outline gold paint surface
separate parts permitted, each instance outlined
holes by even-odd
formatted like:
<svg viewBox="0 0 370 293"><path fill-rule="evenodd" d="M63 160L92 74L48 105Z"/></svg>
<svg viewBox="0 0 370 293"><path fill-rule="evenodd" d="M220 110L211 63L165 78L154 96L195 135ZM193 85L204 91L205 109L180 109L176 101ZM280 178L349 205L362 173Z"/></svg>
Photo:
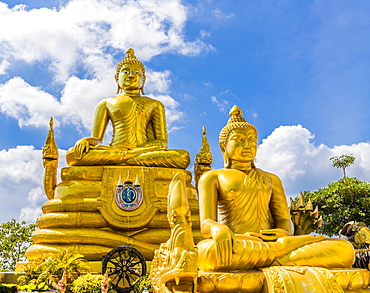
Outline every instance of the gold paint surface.
<svg viewBox="0 0 370 293"><path fill-rule="evenodd" d="M137 59L132 49L128 49L124 60L117 66L116 79L118 90L118 95L107 98L101 101L96 108L91 137L85 137L76 142L75 146L68 151L66 157L69 166L85 166L116 165L176 168L186 169L190 162L190 157L188 152L184 150L167 150L168 140L164 105L159 101L142 95L146 78L144 65ZM113 127L112 141L108 147L102 144L107 127L110 122Z"/></svg>
<svg viewBox="0 0 370 293"><path fill-rule="evenodd" d="M240 109L235 106L230 110L230 119L220 134L220 145L224 156L225 168L204 173L198 183L199 206L201 233L205 239L197 244L197 251L188 246L189 241L184 242L176 241L180 236L187 239L193 238L190 219L187 215L190 210L186 192L183 191L184 181L175 176L170 186L168 212L171 229L171 237L167 243L162 243L153 260L151 276L155 292L175 292L180 288L185 292L232 292L342 292L352 286L366 286L363 273L355 272L352 277L340 280L345 274L333 275L329 269L340 268L344 271L350 269L354 259L354 249L348 241L337 239L326 240L323 236L314 236L308 235L294 236L294 229L282 184L278 176L255 167L254 160L257 150L257 131L254 126L246 122ZM320 221L309 204L307 210L314 219ZM191 251L197 255L182 260L181 255L187 255ZM302 231L310 229L311 224L306 226L301 222ZM197 258L197 266L193 263ZM255 272L261 268L263 272Z"/></svg>
<svg viewBox="0 0 370 293"><path fill-rule="evenodd" d="M149 260L153 258L154 250L158 249L160 243L166 241L170 236L170 228L167 217L167 194L171 178L177 173L181 173L186 179L186 190L190 197L189 201L193 213L192 218L194 222L195 240L199 242L202 237L199 228L199 222L198 203L194 196L195 190L191 183L191 172L181 169L133 166L102 166L84 167L76 166L63 169L63 181L56 186L55 192L56 198L47 201L42 208L44 213L38 220L39 229L33 235L34 244L27 250L27 258L33 259L49 253L54 254L60 249L78 249L88 260L101 260L102 256L117 246L130 245L136 248ZM128 172L133 179L137 175L142 183L144 200L142 206L133 211L124 211L115 206L115 190L119 175L125 179Z"/></svg>

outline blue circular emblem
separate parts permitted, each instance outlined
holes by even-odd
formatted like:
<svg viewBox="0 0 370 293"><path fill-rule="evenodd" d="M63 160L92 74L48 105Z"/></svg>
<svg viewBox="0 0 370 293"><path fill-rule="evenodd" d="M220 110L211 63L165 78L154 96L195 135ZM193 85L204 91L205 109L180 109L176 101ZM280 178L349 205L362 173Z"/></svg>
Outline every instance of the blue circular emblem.
<svg viewBox="0 0 370 293"><path fill-rule="evenodd" d="M143 199L143 192L140 186L141 185L126 184L124 185L117 186L115 194L115 199L118 206L120 208L123 210L129 211L137 209L142 203Z"/></svg>
<svg viewBox="0 0 370 293"><path fill-rule="evenodd" d="M125 203L132 203L136 200L137 196L137 193L135 189L131 188L126 188L122 191L121 195L122 199Z"/></svg>

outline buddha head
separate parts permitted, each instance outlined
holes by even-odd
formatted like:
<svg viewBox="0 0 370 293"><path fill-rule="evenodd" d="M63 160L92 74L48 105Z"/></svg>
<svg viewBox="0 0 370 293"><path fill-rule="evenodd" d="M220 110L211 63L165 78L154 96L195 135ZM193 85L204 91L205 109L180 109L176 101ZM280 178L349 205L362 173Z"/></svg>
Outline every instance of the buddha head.
<svg viewBox="0 0 370 293"><path fill-rule="evenodd" d="M118 94L122 92L122 90L140 90L143 95L144 93L144 84L146 79L145 72L145 68L143 64L138 60L134 54L134 50L131 48L127 49L125 58L117 65L115 77L117 84L118 88L117 93Z"/></svg>
<svg viewBox="0 0 370 293"><path fill-rule="evenodd" d="M229 114L230 117L227 124L221 131L219 137L219 143L224 159L224 168L230 168L232 160L244 163L245 162L251 162L252 167L254 167L254 159L256 155L257 147L258 133L255 127L251 124L247 122L243 116L242 118L242 112L240 108L236 106L233 106L230 111Z"/></svg>

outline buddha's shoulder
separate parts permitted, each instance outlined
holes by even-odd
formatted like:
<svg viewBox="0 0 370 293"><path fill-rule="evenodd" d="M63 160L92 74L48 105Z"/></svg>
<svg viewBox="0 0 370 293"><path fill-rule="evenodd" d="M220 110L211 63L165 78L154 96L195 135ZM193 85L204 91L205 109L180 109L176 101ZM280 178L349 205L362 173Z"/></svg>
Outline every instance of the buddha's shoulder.
<svg viewBox="0 0 370 293"><path fill-rule="evenodd" d="M279 177L276 174L269 172L259 169L256 169L262 174L264 174L262 175L268 178L273 182L279 182L281 181Z"/></svg>
<svg viewBox="0 0 370 293"><path fill-rule="evenodd" d="M146 103L151 103L156 105L163 106L163 103L160 101L156 99L151 98L146 96L142 96L141 95L140 100Z"/></svg>
<svg viewBox="0 0 370 293"><path fill-rule="evenodd" d="M229 177L234 178L240 176L245 176L245 173L235 169L223 168L225 169L218 169L209 171L203 174L201 178L203 181L210 180L217 180L221 178Z"/></svg>
<svg viewBox="0 0 370 293"><path fill-rule="evenodd" d="M100 101L98 105L99 106L103 106L107 104L113 104L117 102L119 98L118 96L111 96L113 97L109 97L101 100Z"/></svg>
<svg viewBox="0 0 370 293"><path fill-rule="evenodd" d="M114 96L103 99L98 103L101 104L106 104L113 103L113 104L118 102L135 101L135 99L138 101L146 103L151 103L160 105L164 105L163 104L161 101L145 96L141 96L137 98L131 98L129 95L117 95L119 96Z"/></svg>

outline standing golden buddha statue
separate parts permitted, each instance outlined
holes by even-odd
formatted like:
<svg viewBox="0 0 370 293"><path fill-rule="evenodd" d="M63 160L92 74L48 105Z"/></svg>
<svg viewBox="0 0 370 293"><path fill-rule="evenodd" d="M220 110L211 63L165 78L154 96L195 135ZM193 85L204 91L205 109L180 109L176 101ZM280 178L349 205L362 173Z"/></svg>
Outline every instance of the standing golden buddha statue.
<svg viewBox="0 0 370 293"><path fill-rule="evenodd" d="M133 49L129 48L124 59L118 64L115 77L118 88L117 95L103 100L97 106L92 128L92 136L84 138L76 142L75 146L67 152L67 161L70 166L115 165L163 167L178 168L185 169L189 164L190 160L188 152L181 150L167 150L168 141L164 106L160 101L140 95L144 94L145 74L145 66L135 57ZM113 125L113 133L110 146L101 145L109 120Z"/></svg>

